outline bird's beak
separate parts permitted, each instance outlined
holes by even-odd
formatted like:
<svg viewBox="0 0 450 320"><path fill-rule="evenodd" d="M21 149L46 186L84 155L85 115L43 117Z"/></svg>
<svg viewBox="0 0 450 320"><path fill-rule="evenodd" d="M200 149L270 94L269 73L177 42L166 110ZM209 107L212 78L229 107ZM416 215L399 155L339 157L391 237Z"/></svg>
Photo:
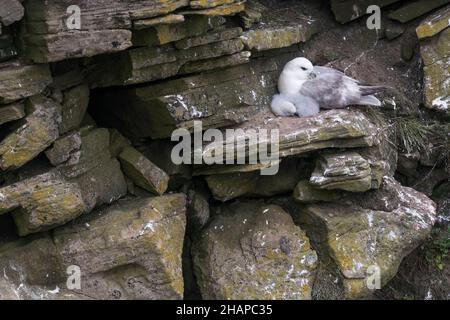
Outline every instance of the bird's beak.
<svg viewBox="0 0 450 320"><path fill-rule="evenodd" d="M314 72L310 72L308 76L308 79L311 80L315 79L317 76Z"/></svg>

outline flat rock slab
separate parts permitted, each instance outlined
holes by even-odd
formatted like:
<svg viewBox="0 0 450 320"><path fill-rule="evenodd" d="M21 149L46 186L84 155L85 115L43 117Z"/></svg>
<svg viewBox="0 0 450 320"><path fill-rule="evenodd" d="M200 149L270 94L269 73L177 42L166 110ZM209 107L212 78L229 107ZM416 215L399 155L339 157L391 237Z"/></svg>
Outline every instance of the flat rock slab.
<svg viewBox="0 0 450 320"><path fill-rule="evenodd" d="M416 32L419 39L421 39L434 36L445 29L450 26L450 6L446 6L428 17L417 27Z"/></svg>
<svg viewBox="0 0 450 320"><path fill-rule="evenodd" d="M41 93L48 85L52 83L52 79L48 65L24 65L17 63L7 63L0 66L0 103L7 103L12 102L32 96Z"/></svg>
<svg viewBox="0 0 450 320"><path fill-rule="evenodd" d="M251 26L250 30L246 31L242 37L243 41L249 50L260 51L288 47L294 44L305 42L313 35L319 31L319 20L311 16L303 14L301 7L291 6L288 10L285 8L264 11L260 20L257 24Z"/></svg>
<svg viewBox="0 0 450 320"><path fill-rule="evenodd" d="M278 142L280 158L308 153L312 151L331 148L347 148L366 147L378 144L377 134L378 130L363 113L353 110L336 109L319 113L315 116L306 118L290 117L277 118L270 112L261 112L246 122L234 127L234 129L242 129L244 134L252 134L253 139L248 139L244 144L247 156L255 158L260 150L258 145L268 145L267 150L272 150L272 146L276 147ZM244 135L238 135L228 141L224 137L223 141L206 143L201 150L196 151L204 156L214 154L214 158L218 161L222 158L222 163L226 162L225 150L232 150L233 146L237 146L237 141L243 141ZM216 165L210 166L197 166L194 174L201 175L217 174L236 171L238 172L259 170L261 168L250 164L245 166ZM279 140L273 143L269 140L272 130L278 130ZM236 150L234 164L238 163L238 155Z"/></svg>
<svg viewBox="0 0 450 320"><path fill-rule="evenodd" d="M222 300L233 299L280 299L303 300L310 299L317 261L317 255L310 247L308 239L303 231L293 223L292 218L278 206L272 205L266 205L256 202L244 202L221 207L221 213L215 216L211 222L200 234L194 242L192 249L195 273L201 293L203 299L218 299Z"/></svg>
<svg viewBox="0 0 450 320"><path fill-rule="evenodd" d="M254 114L257 109L269 104L276 87L277 67L275 63L264 62L237 66L223 70L167 81L161 84L119 90L105 94L96 104L99 110L109 110L98 114L108 123L130 136L141 137L163 138L170 137L174 129L183 128L192 131L195 120L203 120L203 129L221 127L238 123L245 121L250 114Z"/></svg>
<svg viewBox="0 0 450 320"><path fill-rule="evenodd" d="M41 35L26 35L24 38L26 42L25 50L27 57L31 59L36 63L44 63L61 61L67 59L86 57L90 57L101 54L111 53L124 50L132 46L131 40L132 36L131 31L118 29L119 30L100 30L86 31L64 32L55 34Z"/></svg>
<svg viewBox="0 0 450 320"><path fill-rule="evenodd" d="M442 6L450 3L450 0L420 0L408 4L394 11L389 14L389 18L405 23L419 17L424 14Z"/></svg>
<svg viewBox="0 0 450 320"><path fill-rule="evenodd" d="M213 60L216 64L215 68L237 64L236 61L230 61L229 57L243 51L245 46L239 36L243 33L241 28L231 28L226 30L215 31L199 36L189 38L175 42L175 46L170 45L138 47L123 52L117 55L97 59L91 69L86 72L91 87L101 87L137 84L168 78L176 75L203 71L211 69ZM189 31L196 35L195 27ZM187 33L184 29L182 33L177 31L177 35ZM109 68L109 72L100 72ZM203 19L199 21L207 21Z"/></svg>

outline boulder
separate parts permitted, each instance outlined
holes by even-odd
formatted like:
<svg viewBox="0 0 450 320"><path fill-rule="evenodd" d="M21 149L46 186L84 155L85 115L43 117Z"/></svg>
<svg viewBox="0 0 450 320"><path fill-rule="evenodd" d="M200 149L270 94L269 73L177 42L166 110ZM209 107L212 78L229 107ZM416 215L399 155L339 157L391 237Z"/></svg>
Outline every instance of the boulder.
<svg viewBox="0 0 450 320"><path fill-rule="evenodd" d="M392 178L384 177L381 189L361 194L357 198L350 195L340 199L339 202L304 205L293 213L295 221L306 230L312 241L318 249L335 263L342 277L342 281L345 297L350 299L361 298L370 296L375 288L369 285L377 285L370 276L375 272L379 271L380 279L380 285L384 286L396 273L402 259L418 246L428 237L435 222L436 207L433 201L415 190L402 186Z"/></svg>
<svg viewBox="0 0 450 320"><path fill-rule="evenodd" d="M185 224L185 200L183 194L173 194L168 196L129 200L114 204L83 218L76 223L55 229L52 234L42 234L27 240L10 243L0 249L0 266L4 276L0 281L0 296L5 299L183 299L183 285L181 261ZM70 268L79 267L81 289L68 288Z"/></svg>
<svg viewBox="0 0 450 320"><path fill-rule="evenodd" d="M19 168L34 158L52 144L59 136L59 131L58 127L60 122L60 105L51 100L40 95L27 99L26 106L27 114L22 125L18 127L15 131L9 134L4 140L0 142L0 169L7 170Z"/></svg>
<svg viewBox="0 0 450 320"><path fill-rule="evenodd" d="M79 223L72 226L63 227L54 231L54 242L64 267L75 265L80 267L83 277L82 287L78 293L98 299L183 299L183 285L181 259L186 220L185 213L185 197L181 194L173 194L165 196L140 199L135 199L120 202L91 215Z"/></svg>
<svg viewBox="0 0 450 320"><path fill-rule="evenodd" d="M240 202L220 208L220 214L215 215L213 219L194 241L192 251L195 273L202 297L206 299L243 299L247 300L258 299L291 299L295 300L310 299L317 261L317 255L310 247L308 239L305 234L299 227L295 226L290 215L277 206L273 205L266 205L256 202Z"/></svg>

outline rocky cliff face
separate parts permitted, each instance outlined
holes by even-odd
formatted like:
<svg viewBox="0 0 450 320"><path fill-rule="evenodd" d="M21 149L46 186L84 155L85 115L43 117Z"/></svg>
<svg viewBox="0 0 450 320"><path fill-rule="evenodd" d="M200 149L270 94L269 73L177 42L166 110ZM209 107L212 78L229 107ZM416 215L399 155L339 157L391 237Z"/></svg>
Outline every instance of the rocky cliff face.
<svg viewBox="0 0 450 320"><path fill-rule="evenodd" d="M2 0L0 11L0 271L0 299L324 299L399 298L388 293L402 284L401 276L411 259L436 230L442 230L449 218L449 187L450 9L447 1L421 1L409 4L398 1L331 1L207 0L76 1L70 9L64 0ZM355 107L324 111L311 118L277 118L268 109L282 66L298 55L307 57L316 64L332 66L363 82L389 86L381 96L382 108ZM236 129L233 140L210 139L202 142L200 153L224 160L226 164L174 164L172 134L177 128L196 135L196 121L202 121L202 129L225 135L228 129ZM279 148L278 174L260 175L267 164L242 162L238 152L224 153L241 140L250 158L262 154L263 129L278 130L279 140L270 142L269 149ZM368 29L365 16L368 4L382 6L381 29ZM418 286L415 297L425 297ZM251 130L256 140L244 137Z"/></svg>

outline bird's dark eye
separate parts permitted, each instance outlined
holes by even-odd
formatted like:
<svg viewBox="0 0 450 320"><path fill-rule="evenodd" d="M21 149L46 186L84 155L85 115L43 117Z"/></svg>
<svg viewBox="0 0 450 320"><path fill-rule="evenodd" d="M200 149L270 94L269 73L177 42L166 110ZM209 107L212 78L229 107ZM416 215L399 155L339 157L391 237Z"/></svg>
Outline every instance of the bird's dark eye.
<svg viewBox="0 0 450 320"><path fill-rule="evenodd" d="M305 71L308 69L305 67L301 67L302 70Z"/></svg>

